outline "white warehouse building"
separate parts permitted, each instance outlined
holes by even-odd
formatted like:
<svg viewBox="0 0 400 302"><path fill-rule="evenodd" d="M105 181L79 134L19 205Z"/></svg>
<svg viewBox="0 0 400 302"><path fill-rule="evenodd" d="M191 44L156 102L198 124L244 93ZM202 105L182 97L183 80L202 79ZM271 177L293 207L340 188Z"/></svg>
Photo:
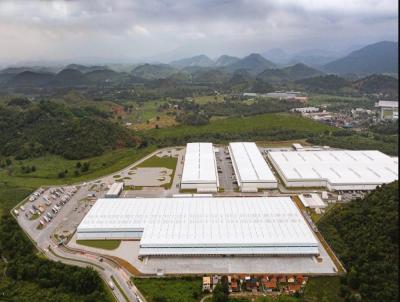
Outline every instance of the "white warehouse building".
<svg viewBox="0 0 400 302"><path fill-rule="evenodd" d="M115 239L134 240L139 240L139 257L150 256L205 256L228 255L292 256L319 255L318 241L302 215L290 197L245 197L193 198L143 198L99 199L84 218L77 229L77 240Z"/></svg>
<svg viewBox="0 0 400 302"><path fill-rule="evenodd" d="M260 189L274 189L278 187L277 180L255 143L249 142L237 142L229 144L229 150L234 170L239 187L242 192L256 192Z"/></svg>
<svg viewBox="0 0 400 302"><path fill-rule="evenodd" d="M219 187L219 183L215 153L212 143L187 143L181 182L181 189L186 189L195 190L198 192L217 192Z"/></svg>
<svg viewBox="0 0 400 302"><path fill-rule="evenodd" d="M330 190L372 190L385 183L389 183L398 179L398 157L394 158L386 155L379 151L348 151L331 150L329 151L302 151L268 152L268 158L282 179L286 187L326 187Z"/></svg>

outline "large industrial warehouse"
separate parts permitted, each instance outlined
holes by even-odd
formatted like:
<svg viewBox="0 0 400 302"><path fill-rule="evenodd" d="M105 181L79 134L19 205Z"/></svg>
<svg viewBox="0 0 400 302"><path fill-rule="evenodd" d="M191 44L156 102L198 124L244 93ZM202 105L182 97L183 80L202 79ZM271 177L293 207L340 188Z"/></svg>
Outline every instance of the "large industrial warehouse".
<svg viewBox="0 0 400 302"><path fill-rule="evenodd" d="M393 158L386 155L379 151L335 151L307 151L298 152L294 151L280 152L269 152L268 157L272 164L279 174L287 187L326 187L330 190L374 190L376 186L391 182L398 179L398 158Z"/></svg>
<svg viewBox="0 0 400 302"><path fill-rule="evenodd" d="M98 239L115 239L140 240L138 257L149 256L176 256L247 255L275 255L282 256L289 255L294 256L319 255L318 242L310 228L290 197L252 197L194 198L151 198L99 199L90 210L77 229L77 239L93 240Z"/></svg>
<svg viewBox="0 0 400 302"><path fill-rule="evenodd" d="M249 142L236 142L229 144L229 150L238 185L242 192L256 192L260 189L270 189L277 188L277 181L273 173L261 154L255 143Z"/></svg>
<svg viewBox="0 0 400 302"><path fill-rule="evenodd" d="M181 189L197 190L197 192L218 192L219 183L214 149L212 143L188 143L186 147L185 159L184 164L181 182Z"/></svg>

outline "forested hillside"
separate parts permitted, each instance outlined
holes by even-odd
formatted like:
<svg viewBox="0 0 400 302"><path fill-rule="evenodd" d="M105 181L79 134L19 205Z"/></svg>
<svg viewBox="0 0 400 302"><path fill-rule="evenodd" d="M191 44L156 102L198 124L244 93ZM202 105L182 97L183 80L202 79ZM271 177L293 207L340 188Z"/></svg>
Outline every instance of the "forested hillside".
<svg viewBox="0 0 400 302"><path fill-rule="evenodd" d="M99 302L97 301L110 302L114 300L106 290L104 284L101 280L99 275L93 270L89 268L81 268L74 266L70 266L60 263L55 263L42 257L35 256L36 251L31 243L22 231L12 216L7 213L0 220L0 266L1 270L0 281L0 301L31 302Z"/></svg>
<svg viewBox="0 0 400 302"><path fill-rule="evenodd" d="M344 264L348 272L347 276L343 280L343 284L341 288L341 295L346 297L346 301L385 302L391 302L398 301L398 264L399 246L398 209L399 205L398 190L398 181L377 189L365 198L356 200L348 204L338 207L331 211L319 221L318 226L320 230Z"/></svg>
<svg viewBox="0 0 400 302"><path fill-rule="evenodd" d="M104 151L122 147L135 146L138 142L132 133L108 119L108 113L92 107L68 107L62 104L46 101L42 101L35 103L16 99L0 107L0 155L7 156L14 156L18 159L40 156L46 153L61 155L68 159L77 159L101 155Z"/></svg>

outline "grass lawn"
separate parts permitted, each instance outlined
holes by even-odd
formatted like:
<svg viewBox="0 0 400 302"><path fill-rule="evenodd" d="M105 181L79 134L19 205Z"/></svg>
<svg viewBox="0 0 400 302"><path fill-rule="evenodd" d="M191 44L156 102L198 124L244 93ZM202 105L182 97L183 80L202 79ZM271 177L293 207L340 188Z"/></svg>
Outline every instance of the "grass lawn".
<svg viewBox="0 0 400 302"><path fill-rule="evenodd" d="M197 277L171 277L169 278L133 278L132 280L133 282L144 296L148 302L154 302L157 297L164 297L167 302L198 302L202 294L202 282L201 278Z"/></svg>
<svg viewBox="0 0 400 302"><path fill-rule="evenodd" d="M196 103L200 105L210 103L214 103L223 102L224 98L224 96L222 95L213 95L209 96L200 96L194 97L195 104Z"/></svg>
<svg viewBox="0 0 400 302"><path fill-rule="evenodd" d="M306 287L304 292L303 299L304 302L341 302L344 300L338 295L340 287L340 277L314 277L309 279Z"/></svg>
<svg viewBox="0 0 400 302"><path fill-rule="evenodd" d="M120 245L121 241L119 240L77 240L76 242L77 244L95 248L99 248L101 249L112 250L117 249Z"/></svg>
<svg viewBox="0 0 400 302"><path fill-rule="evenodd" d="M84 160L67 160L59 156L49 155L33 159L17 161L13 159L12 170L12 174L5 170L0 170L0 193L2 184L20 189L25 188L32 190L42 185L54 185L74 183L87 180L91 180L117 171L122 169L148 154L156 150L155 146L141 149L130 148L111 151L100 156L91 158ZM89 171L77 176L73 174L78 161L82 163L87 162L90 164ZM21 166L32 166L33 164L37 171L26 174L21 172ZM68 170L66 178L58 178L58 172Z"/></svg>

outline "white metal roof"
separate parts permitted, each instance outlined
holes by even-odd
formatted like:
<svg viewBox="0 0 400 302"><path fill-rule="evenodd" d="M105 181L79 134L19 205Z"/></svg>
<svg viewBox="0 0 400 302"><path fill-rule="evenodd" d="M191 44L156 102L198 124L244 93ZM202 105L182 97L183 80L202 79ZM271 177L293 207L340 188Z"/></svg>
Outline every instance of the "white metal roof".
<svg viewBox="0 0 400 302"><path fill-rule="evenodd" d="M397 108L398 108L398 103L400 102L396 101L391 101L379 100L378 104L376 105L379 107Z"/></svg>
<svg viewBox="0 0 400 302"><path fill-rule="evenodd" d="M270 168L261 154L258 148L255 143L249 142L235 142L229 144L229 148L231 152L232 160L236 167L236 170L239 182L277 182L277 181Z"/></svg>
<svg viewBox="0 0 400 302"><path fill-rule="evenodd" d="M379 184L388 183L398 179L398 159L390 157L379 151L343 151L333 150L331 151L303 151L299 152L295 151L275 152L273 151L269 153L272 162L283 174L286 179L290 181L313 180L326 180L333 184Z"/></svg>
<svg viewBox="0 0 400 302"><path fill-rule="evenodd" d="M311 193L309 194L301 194L300 193L299 198L305 207L316 208L324 208L327 206L323 201L319 195L315 193Z"/></svg>
<svg viewBox="0 0 400 302"><path fill-rule="evenodd" d="M194 250L203 248L218 249L239 249L247 247L251 249L269 249L283 252L288 250L292 253L312 251L318 253L318 243L309 227L290 197L247 197L199 198L163 198L99 199L91 209L78 227L78 233L91 232L109 232L142 230L143 234L140 243L141 248L155 249L176 248L193 248ZM247 252L242 249L242 254Z"/></svg>
<svg viewBox="0 0 400 302"><path fill-rule="evenodd" d="M188 143L186 147L185 159L182 176L182 183L217 183L217 171L216 166L215 155L212 143Z"/></svg>
<svg viewBox="0 0 400 302"><path fill-rule="evenodd" d="M107 192L106 195L118 195L121 191L123 188L123 183L121 182L116 182L112 184L110 188Z"/></svg>

